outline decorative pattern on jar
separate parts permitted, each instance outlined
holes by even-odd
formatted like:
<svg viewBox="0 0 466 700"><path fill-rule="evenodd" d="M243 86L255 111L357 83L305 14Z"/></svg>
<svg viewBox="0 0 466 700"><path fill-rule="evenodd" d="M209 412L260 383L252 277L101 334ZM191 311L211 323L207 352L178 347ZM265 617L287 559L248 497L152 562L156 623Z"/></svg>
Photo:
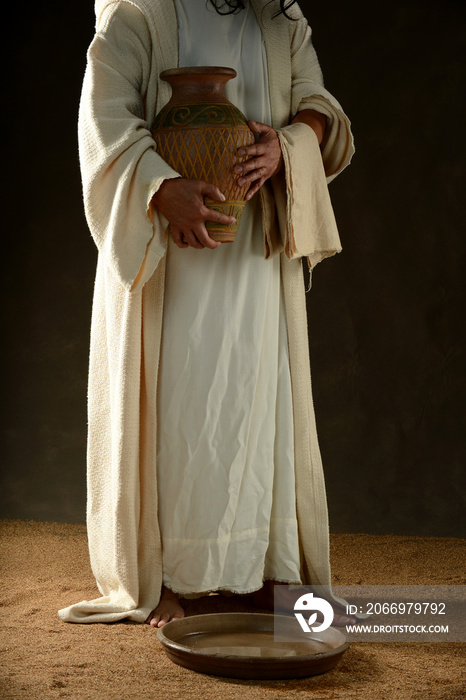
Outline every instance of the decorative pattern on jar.
<svg viewBox="0 0 466 700"><path fill-rule="evenodd" d="M226 198L225 202L218 202L206 197L205 204L212 209L236 218L236 225L230 226L206 221L206 227L212 239L223 242L233 242L243 212L248 185L239 186L237 182L238 176L233 170L234 164L246 161L237 155L238 148L255 143L254 135L247 125L246 116L226 98L225 84L238 74L233 68L208 66L204 67L184 67L163 71L159 76L172 87L172 97L155 118L152 133L159 155L184 178L202 180L210 184L217 185Z"/></svg>

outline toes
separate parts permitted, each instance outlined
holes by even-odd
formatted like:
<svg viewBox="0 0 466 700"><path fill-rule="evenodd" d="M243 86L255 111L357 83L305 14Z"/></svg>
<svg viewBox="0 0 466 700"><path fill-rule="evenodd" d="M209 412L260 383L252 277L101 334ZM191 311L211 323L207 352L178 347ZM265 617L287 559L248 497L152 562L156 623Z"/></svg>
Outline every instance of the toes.
<svg viewBox="0 0 466 700"><path fill-rule="evenodd" d="M152 621L154 618L154 611L152 611L148 616L145 621L145 625L146 624L150 625Z"/></svg>
<svg viewBox="0 0 466 700"><path fill-rule="evenodd" d="M157 626L160 627L161 627L167 623L170 619L170 614L168 613L164 613L160 618L160 619Z"/></svg>
<svg viewBox="0 0 466 700"><path fill-rule="evenodd" d="M181 619L184 617L184 613L180 613L176 612L172 614L167 613L163 614L162 615L158 620L157 627L161 627L165 625L166 623L176 619Z"/></svg>

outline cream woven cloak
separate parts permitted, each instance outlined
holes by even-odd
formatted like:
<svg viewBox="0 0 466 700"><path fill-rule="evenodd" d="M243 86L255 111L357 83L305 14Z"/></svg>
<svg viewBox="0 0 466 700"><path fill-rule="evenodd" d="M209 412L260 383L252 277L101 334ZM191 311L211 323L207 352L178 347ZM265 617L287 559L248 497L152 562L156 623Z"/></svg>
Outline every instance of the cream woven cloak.
<svg viewBox="0 0 466 700"><path fill-rule="evenodd" d="M79 144L86 216L99 252L92 315L88 408L89 418L87 523L91 564L102 597L78 603L59 611L61 620L81 623L112 622L128 618L142 623L159 601L162 580L160 535L157 515L156 450L156 396L162 322L167 220L149 203L164 179L178 176L158 155L149 131L154 117L170 97L170 87L158 78L161 71L178 65L176 12L172 0L96 0L97 33L89 49L79 116ZM325 90L307 23L299 9L292 7L298 21L271 17L275 9L262 0L251 0L266 44L273 126L279 131L286 166L285 175L261 188L265 257L280 254L286 310L293 398L297 513L303 582L330 585L328 522L324 481L315 425L310 378L306 311L301 256L306 254L311 265L341 249L325 183L337 175L349 163L353 150L349 123L337 101ZM305 124L288 125L295 112L310 107L328 115L328 127L321 157L314 134Z"/></svg>

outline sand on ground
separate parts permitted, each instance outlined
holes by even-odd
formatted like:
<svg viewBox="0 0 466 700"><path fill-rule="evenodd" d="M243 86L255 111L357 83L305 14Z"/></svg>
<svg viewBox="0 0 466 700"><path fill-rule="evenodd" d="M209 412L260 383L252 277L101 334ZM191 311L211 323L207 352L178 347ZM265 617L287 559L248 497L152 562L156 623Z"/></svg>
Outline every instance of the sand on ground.
<svg viewBox="0 0 466 700"><path fill-rule="evenodd" d="M36 700L48 698L67 698L83 700L138 700L148 698L195 700L303 700L307 697L341 699L365 698L371 700L452 700L466 697L466 643L352 643L336 667L325 674L298 680L268 681L228 679L205 675L178 666L167 658L153 628L135 623L77 625L61 622L56 611L77 601L99 597L89 563L85 526L23 521L1 521L1 566L2 576L0 648L0 698ZM364 584L449 584L464 585L465 541L451 538L433 538L336 534L330 536L333 584ZM188 615L212 612L254 611L252 597L209 597L182 602Z"/></svg>

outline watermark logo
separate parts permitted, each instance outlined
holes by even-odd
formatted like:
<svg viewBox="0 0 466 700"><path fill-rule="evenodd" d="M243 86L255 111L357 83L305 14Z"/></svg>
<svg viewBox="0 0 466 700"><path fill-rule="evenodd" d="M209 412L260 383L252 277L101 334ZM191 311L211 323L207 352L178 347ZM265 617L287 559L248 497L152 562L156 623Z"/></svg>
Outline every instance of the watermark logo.
<svg viewBox="0 0 466 700"><path fill-rule="evenodd" d="M466 642L466 585L359 585L333 585L330 591L329 586L289 586L288 595L284 595L283 586L277 585L274 589L274 640L280 643L299 640L308 642L313 632L324 636L334 634L334 627L341 627L350 642ZM353 618L344 620L345 616Z"/></svg>
<svg viewBox="0 0 466 700"><path fill-rule="evenodd" d="M324 599L315 597L312 592L300 596L294 605L295 615L303 631L307 633L314 632L321 632L330 627L333 621L334 614L333 609L329 602ZM321 624L314 626L317 621L318 612L323 613L323 620ZM313 613L306 620L302 612L295 611L304 611Z"/></svg>

